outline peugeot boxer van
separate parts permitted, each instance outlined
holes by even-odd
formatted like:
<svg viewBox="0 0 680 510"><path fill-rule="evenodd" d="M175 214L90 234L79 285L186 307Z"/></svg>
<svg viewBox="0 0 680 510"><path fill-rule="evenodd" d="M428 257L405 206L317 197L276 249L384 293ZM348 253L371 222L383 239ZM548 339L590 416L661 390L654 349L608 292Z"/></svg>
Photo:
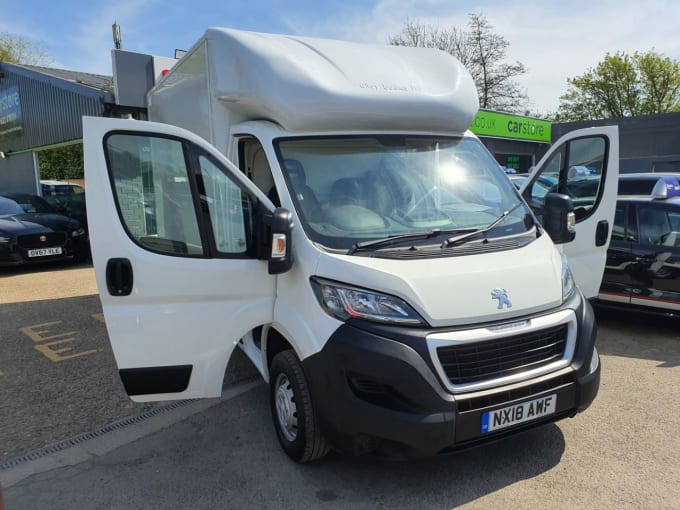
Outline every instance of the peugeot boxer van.
<svg viewBox="0 0 680 510"><path fill-rule="evenodd" d="M148 95L150 121L84 118L86 180L93 260L108 332L125 390L136 401L218 397L232 349L241 348L269 385L272 420L283 450L296 462L321 459L331 448L352 455L367 453L404 457L433 455L492 440L580 413L590 405L598 392L600 373L595 321L588 299L598 294L614 212L619 144L615 126L582 130L563 137L539 163L521 190L516 189L481 142L468 129L479 107L474 82L458 60L438 50L375 45L211 28ZM568 197L570 167L587 166L598 181L593 197ZM533 185L540 175L555 180L554 190Z"/></svg>

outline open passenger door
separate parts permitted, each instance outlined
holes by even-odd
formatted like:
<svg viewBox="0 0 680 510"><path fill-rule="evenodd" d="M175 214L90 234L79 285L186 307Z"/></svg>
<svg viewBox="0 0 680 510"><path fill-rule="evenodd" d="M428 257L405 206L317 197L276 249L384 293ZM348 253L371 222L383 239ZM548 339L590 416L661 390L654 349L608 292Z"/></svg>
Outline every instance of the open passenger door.
<svg viewBox="0 0 680 510"><path fill-rule="evenodd" d="M125 388L133 400L142 401L219 396L228 359L236 343L254 327L272 322L275 294L275 276L270 274L259 243L264 204L271 204L236 167L205 141L192 133L173 126L141 121L85 117L83 123L87 210L94 267L109 337Z"/></svg>
<svg viewBox="0 0 680 510"><path fill-rule="evenodd" d="M571 242L556 245L566 256L577 284L587 299L597 297L604 271L606 256L614 220L618 183L619 147L617 126L607 126L572 131L559 139L539 162L520 192L541 220L545 207L545 195L555 192L568 195L572 199L576 218L575 237Z"/></svg>

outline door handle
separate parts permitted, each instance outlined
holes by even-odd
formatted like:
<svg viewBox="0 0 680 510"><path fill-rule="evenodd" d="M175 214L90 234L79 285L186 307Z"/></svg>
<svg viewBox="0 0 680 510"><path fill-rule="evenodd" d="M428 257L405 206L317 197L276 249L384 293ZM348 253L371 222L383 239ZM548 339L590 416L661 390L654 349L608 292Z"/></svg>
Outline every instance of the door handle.
<svg viewBox="0 0 680 510"><path fill-rule="evenodd" d="M114 258L108 260L106 268L106 280L108 292L112 296L126 296L131 293L133 285L133 270L129 259L123 258Z"/></svg>
<svg viewBox="0 0 680 510"><path fill-rule="evenodd" d="M595 242L596 246L603 246L607 242L609 231L609 229L607 220L601 220L597 225L595 236Z"/></svg>

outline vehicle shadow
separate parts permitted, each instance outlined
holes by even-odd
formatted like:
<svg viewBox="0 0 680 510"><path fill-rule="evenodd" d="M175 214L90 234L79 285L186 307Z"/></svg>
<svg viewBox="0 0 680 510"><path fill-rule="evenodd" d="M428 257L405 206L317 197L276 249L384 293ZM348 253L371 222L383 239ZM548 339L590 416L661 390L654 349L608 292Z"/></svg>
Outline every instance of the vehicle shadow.
<svg viewBox="0 0 680 510"><path fill-rule="evenodd" d="M651 316L635 312L627 312L596 308L596 315L598 327L598 334L597 347L600 354L658 361L660 368L670 368L680 366L680 320L671 318Z"/></svg>
<svg viewBox="0 0 680 510"><path fill-rule="evenodd" d="M385 508L455 508L475 500L521 481L537 477L558 465L566 447L563 433L557 425L549 424L501 441L434 458L414 461L392 461L371 457L352 458L333 454L326 462L328 466L338 470L343 477L351 477L353 489L360 493L360 499L375 500L376 494L386 495ZM323 486L329 474L314 470L307 470L305 474L317 486ZM324 491L319 491L314 495L320 500L324 499ZM334 493L329 490L325 497L330 497ZM421 500L426 495L427 505Z"/></svg>
<svg viewBox="0 0 680 510"><path fill-rule="evenodd" d="M294 464L281 450L271 424L267 385L263 384L234 399L224 402L148 437L123 446L95 460L34 475L9 488L6 494L8 504L29 508L111 508L259 508L295 509L306 508L344 509L450 509L476 500L524 480L539 477L559 464L565 450L565 438L560 428L552 423L499 442L445 456L413 461L391 461L368 456L355 458L333 453L321 461L304 465Z"/></svg>

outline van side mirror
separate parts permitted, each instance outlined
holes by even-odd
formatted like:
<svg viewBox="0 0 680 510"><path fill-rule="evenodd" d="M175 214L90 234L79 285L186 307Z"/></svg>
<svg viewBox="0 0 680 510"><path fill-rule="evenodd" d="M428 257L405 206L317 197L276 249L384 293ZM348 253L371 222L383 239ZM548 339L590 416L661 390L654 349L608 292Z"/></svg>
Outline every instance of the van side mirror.
<svg viewBox="0 0 680 510"><path fill-rule="evenodd" d="M569 196L557 193L548 193L545 197L545 207L543 217L543 226L555 244L561 244L571 242L575 237L575 219L574 208L572 200Z"/></svg>
<svg viewBox="0 0 680 510"><path fill-rule="evenodd" d="M293 262L291 249L292 245L292 238L291 234L293 226L292 214L287 209L279 207L273 213L270 220L269 237L266 242L270 247L270 252L268 255L268 274L280 274L288 271L291 267Z"/></svg>

